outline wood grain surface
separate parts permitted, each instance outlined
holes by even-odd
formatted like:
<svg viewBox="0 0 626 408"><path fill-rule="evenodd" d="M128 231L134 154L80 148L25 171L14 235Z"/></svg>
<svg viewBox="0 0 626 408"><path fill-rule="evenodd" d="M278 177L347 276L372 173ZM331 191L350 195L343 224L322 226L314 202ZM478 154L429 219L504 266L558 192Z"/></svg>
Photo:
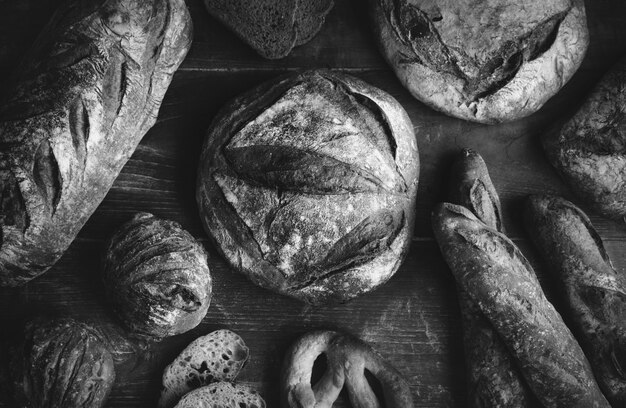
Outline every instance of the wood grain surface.
<svg viewBox="0 0 626 408"><path fill-rule="evenodd" d="M193 338L219 328L228 328L240 334L251 348L251 359L240 375L240 381L256 386L271 407L278 407L278 380L284 351L297 337L310 330L319 328L346 330L371 343L409 378L417 407L464 407L466 396L460 320L453 279L441 257L429 224L432 205L442 199L451 158L462 147L471 147L483 155L502 200L507 230L542 275L539 263L523 232L520 201L526 194L547 192L561 194L577 203L544 158L539 140L553 122L568 115L613 62L626 52L626 0L592 0L586 1L591 44L582 67L569 84L538 113L516 122L494 126L481 125L451 118L432 110L411 97L387 67L375 45L363 0L338 0L320 33L309 43L294 49L289 57L276 61L264 60L205 12L199 0L187 0L194 22L195 39L191 52L177 73L163 103L157 124L150 130L100 206L60 262L47 273L18 289L0 289L0 342L11 336L23 318L42 312L55 312L82 318L110 321L100 281L100 260L105 239L138 210L178 221L204 244L210 252L210 266L214 280L214 298L204 322L192 331L154 344L150 355L132 366L118 370L118 378L107 407L153 407L158 399L162 370ZM230 270L207 240L200 223L195 198L196 169L204 133L219 108L236 95L282 73L313 68L328 68L349 72L390 93L402 103L413 121L420 151L421 170L415 235L410 253L398 273L383 288L348 303L314 308L256 287L240 275ZM60 0L0 0L0 93L10 84L10 75ZM618 270L626 269L626 226L590 214ZM546 291L558 301L559 288L546 280ZM0 407L8 407L5 389L0 396ZM337 407L349 406L339 401Z"/></svg>

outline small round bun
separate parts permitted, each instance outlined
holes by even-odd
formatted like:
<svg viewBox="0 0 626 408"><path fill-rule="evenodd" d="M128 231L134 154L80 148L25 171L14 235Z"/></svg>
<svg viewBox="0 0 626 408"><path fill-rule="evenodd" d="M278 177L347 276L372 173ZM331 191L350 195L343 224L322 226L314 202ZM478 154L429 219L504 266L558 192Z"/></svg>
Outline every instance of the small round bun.
<svg viewBox="0 0 626 408"><path fill-rule="evenodd" d="M448 0L435 2L427 0L370 0L372 17L382 53L400 80L413 96L437 110L462 119L485 123L495 123L515 120L534 113L569 81L581 63L589 42L584 4L583 0L492 0L466 1Z"/></svg>
<svg viewBox="0 0 626 408"><path fill-rule="evenodd" d="M375 377L381 385L385 406L389 408L413 408L413 400L409 385L405 378L366 343L352 336L332 331L315 331L306 334L293 344L286 356L283 366L281 385L281 399L283 408L306 408L331 407L345 386L352 406L359 407L383 406L365 375L366 371ZM312 370L316 360L322 354L326 355L327 367L318 383L311 385Z"/></svg>
<svg viewBox="0 0 626 408"><path fill-rule="evenodd" d="M210 303L212 291L212 282L205 249L186 231L176 222L160 219L148 213L138 213L135 217L121 227L112 237L106 250L103 265L103 279L107 298L117 316L128 331L137 337L157 339L186 332L197 326L206 314Z"/></svg>
<svg viewBox="0 0 626 408"><path fill-rule="evenodd" d="M396 272L408 251L412 234L419 167L417 144L410 119L397 101L383 91L347 75L325 71L311 71L268 82L235 100L223 109L209 128L201 156L198 178L197 197L201 218L208 234L230 265L260 286L312 303L347 300L380 286Z"/></svg>

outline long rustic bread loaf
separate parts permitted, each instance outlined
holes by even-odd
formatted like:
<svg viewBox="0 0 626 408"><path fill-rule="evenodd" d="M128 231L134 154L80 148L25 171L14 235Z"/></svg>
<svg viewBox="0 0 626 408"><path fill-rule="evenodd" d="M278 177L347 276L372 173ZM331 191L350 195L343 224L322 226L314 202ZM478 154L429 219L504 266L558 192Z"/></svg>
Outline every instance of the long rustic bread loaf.
<svg viewBox="0 0 626 408"><path fill-rule="evenodd" d="M545 296L531 266L516 246L507 237L484 224L465 207L444 203L437 206L433 214L433 228L441 250L459 285L464 289L498 333L515 359L520 370L531 390L545 407L574 408L608 408L609 404L599 389L585 355L560 316Z"/></svg>
<svg viewBox="0 0 626 408"><path fill-rule="evenodd" d="M396 272L408 251L412 235L419 168L417 145L410 120L401 105L388 94L351 76L325 71L311 71L270 81L234 100L219 113L208 130L199 165L197 200L205 230L231 266L261 286L308 302L345 301L382 285Z"/></svg>
<svg viewBox="0 0 626 408"><path fill-rule="evenodd" d="M583 0L476 0L472 1L392 0L369 0L374 26L382 53L404 86L418 99L445 113L468 120L489 123L508 121L526 116L536 111L572 77L582 61L589 41Z"/></svg>
<svg viewBox="0 0 626 408"><path fill-rule="evenodd" d="M1 212L0 285L20 285L44 272L58 260L104 197L142 137L154 123L162 100L174 72L186 54L191 42L191 20L183 0L114 0L86 1L68 0L56 13L19 69L15 84L0 106L0 176Z"/></svg>
<svg viewBox="0 0 626 408"><path fill-rule="evenodd" d="M468 406L477 408L492 407L529 408L533 406L532 396L512 356L487 318L461 286L457 285L460 306L463 325L465 358L468 372ZM464 149L454 162L451 173L448 197L453 204L461 205L473 212L483 223L499 232L503 232L502 212L499 198L489 175L487 167L481 156L475 151Z"/></svg>
<svg viewBox="0 0 626 408"><path fill-rule="evenodd" d="M568 201L559 197L549 196L530 196L526 202L524 214L525 225L537 248L548 265L548 270L555 275L564 289L566 308L564 314L568 317L568 321L588 357L597 379L606 396L614 407L626 407L626 276L614 269L600 238L587 217L580 209Z"/></svg>
<svg viewBox="0 0 626 408"><path fill-rule="evenodd" d="M557 125L543 140L544 148L551 163L574 192L597 212L607 217L618 219L626 219L626 56L605 75L573 117L563 124Z"/></svg>

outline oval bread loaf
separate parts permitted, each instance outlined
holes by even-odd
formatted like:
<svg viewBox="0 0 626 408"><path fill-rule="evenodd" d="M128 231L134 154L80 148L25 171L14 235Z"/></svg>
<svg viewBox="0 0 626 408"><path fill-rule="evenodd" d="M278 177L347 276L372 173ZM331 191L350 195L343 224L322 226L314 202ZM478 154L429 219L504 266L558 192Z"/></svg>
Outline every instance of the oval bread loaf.
<svg viewBox="0 0 626 408"><path fill-rule="evenodd" d="M370 0L372 17L382 53L402 83L416 98L438 110L453 116L477 122L492 123L515 120L535 112L569 80L582 62L589 41L583 0L393 0Z"/></svg>
<svg viewBox="0 0 626 408"><path fill-rule="evenodd" d="M0 285L20 285L43 273L59 259L102 200L143 136L154 123L162 100L173 74L186 54L191 42L191 22L184 0L67 0L54 16L19 69L15 84L0 105L0 226Z"/></svg>
<svg viewBox="0 0 626 408"><path fill-rule="evenodd" d="M171 364L167 366L163 374L162 384L163 388L158 406L160 408L172 408L182 396L194 389L217 381L233 382L249 358L249 350L240 336L229 330L222 329L210 333L191 342Z"/></svg>
<svg viewBox="0 0 626 408"><path fill-rule="evenodd" d="M326 71L311 71L268 82L235 100L220 112L208 130L200 161L197 190L197 200L205 230L232 267L246 275L258 285L308 302L345 301L375 288L386 282L399 267L409 249L413 228L419 165L417 146L410 120L398 102L386 93L350 76Z"/></svg>
<svg viewBox="0 0 626 408"><path fill-rule="evenodd" d="M568 201L559 197L549 196L530 196L526 202L524 214L525 225L535 245L549 266L549 272L554 274L564 291L566 308L564 314L587 355L600 386L614 407L626 407L626 274L616 271L613 267L602 242L586 215L577 207Z"/></svg>

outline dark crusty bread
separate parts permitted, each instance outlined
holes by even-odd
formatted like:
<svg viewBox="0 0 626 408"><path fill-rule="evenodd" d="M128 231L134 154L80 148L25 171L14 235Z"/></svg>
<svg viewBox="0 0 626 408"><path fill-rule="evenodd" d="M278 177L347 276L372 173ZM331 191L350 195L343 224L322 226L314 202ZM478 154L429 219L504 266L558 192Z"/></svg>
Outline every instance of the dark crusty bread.
<svg viewBox="0 0 626 408"><path fill-rule="evenodd" d="M298 37L295 19L297 4L297 0L257 0L253 1L243 0L204 0L205 6L209 13L231 29L243 40L256 50L263 57L271 59L278 59L286 56L294 46Z"/></svg>
<svg viewBox="0 0 626 408"><path fill-rule="evenodd" d="M544 138L544 148L551 163L574 192L597 212L607 217L621 219L626 218L626 56L610 70L598 84L574 116L563 124L558 126Z"/></svg>
<svg viewBox="0 0 626 408"><path fill-rule="evenodd" d="M531 266L519 250L507 237L484 224L465 207L444 203L437 206L433 214L433 229L442 252L458 283L487 318L509 350L531 390L542 404L547 407L577 408L610 407L597 385L585 355L558 313L545 296Z"/></svg>
<svg viewBox="0 0 626 408"><path fill-rule="evenodd" d="M104 197L122 168L147 130L154 124L161 102L174 72L186 54L191 42L191 22L184 0L123 0L87 1L67 0L55 15L20 68L14 86L0 105L0 207L2 229L0 255L0 285L20 285L44 272L58 260Z"/></svg>
<svg viewBox="0 0 626 408"><path fill-rule="evenodd" d="M334 0L297 0L298 7L296 11L295 20L297 31L297 37L295 46L303 45L312 39L320 30L325 20L326 15L330 12L334 4Z"/></svg>
<svg viewBox="0 0 626 408"><path fill-rule="evenodd" d="M331 331L314 331L304 335L291 346L284 359L281 378L281 403L284 408L331 408L343 389L347 392L352 407L414 408L409 382L396 369L368 344L348 334ZM316 383L312 383L313 366L320 355L326 355L326 370ZM370 374L380 384L379 395L376 395L366 374Z"/></svg>
<svg viewBox="0 0 626 408"><path fill-rule="evenodd" d="M549 196L530 196L526 202L524 214L525 225L529 234L548 265L549 272L553 273L562 286L565 299L565 307L564 314L587 355L599 383L606 396L614 407L626 407L626 276L614 269L600 238L587 217L581 210L568 201L559 197Z"/></svg>
<svg viewBox="0 0 626 408"><path fill-rule="evenodd" d="M269 59L278 59L287 56L294 46L299 46L309 41L317 34L324 22L326 16L333 6L334 0L257 0L253 1L241 0L204 0L205 7L211 15L219 20L233 31L244 41L253 48L262 56Z"/></svg>
<svg viewBox="0 0 626 408"><path fill-rule="evenodd" d="M442 0L370 0L373 20L380 47L385 57L405 87L417 98L436 109L463 119L488 123L508 121L529 115L537 110L568 81L580 65L588 44L588 34L583 0L486 0L472 1Z"/></svg>
<svg viewBox="0 0 626 408"><path fill-rule="evenodd" d="M167 366L163 374L162 383L163 387L158 405L159 408L172 408L182 396L194 389L215 382L225 381L230 382L234 381L248 359L249 350L240 336L230 330L221 329L210 333L191 342L171 364Z"/></svg>
<svg viewBox="0 0 626 408"><path fill-rule="evenodd" d="M310 71L273 80L234 100L219 113L207 132L198 170L197 200L205 230L231 266L245 274L256 284L308 302L344 301L371 290L386 282L400 266L411 242L419 167L417 147L410 119L397 101L384 92L350 76L326 71Z"/></svg>
<svg viewBox="0 0 626 408"><path fill-rule="evenodd" d="M129 332L136 336L157 339L186 332L197 326L205 316L209 307L212 293L212 281L207 261L208 256L204 247L176 222L160 219L148 213L138 213L114 233L106 247L103 263L103 281L107 299L119 319Z"/></svg>
<svg viewBox="0 0 626 408"><path fill-rule="evenodd" d="M106 346L94 332L93 328L81 322L67 318L50 320L36 319L27 324L23 341L15 354L11 369L15 391L15 407L52 408L96 408L103 407L112 388L115 378L113 359Z"/></svg>
<svg viewBox="0 0 626 408"><path fill-rule="evenodd" d="M532 396L513 358L489 321L465 291L457 284L463 327L464 347L468 376L468 397L469 407L479 408L492 407L529 408L533 406ZM452 167L448 196L451 203L461 205L473 212L483 223L499 232L503 232L502 212L499 198L491 180L485 162L478 153L469 149L464 149L457 158Z"/></svg>
<svg viewBox="0 0 626 408"><path fill-rule="evenodd" d="M232 384L228 382L218 382L192 391L185 395L175 407L180 408L266 408L265 402L259 394L254 390L246 386L238 384Z"/></svg>

